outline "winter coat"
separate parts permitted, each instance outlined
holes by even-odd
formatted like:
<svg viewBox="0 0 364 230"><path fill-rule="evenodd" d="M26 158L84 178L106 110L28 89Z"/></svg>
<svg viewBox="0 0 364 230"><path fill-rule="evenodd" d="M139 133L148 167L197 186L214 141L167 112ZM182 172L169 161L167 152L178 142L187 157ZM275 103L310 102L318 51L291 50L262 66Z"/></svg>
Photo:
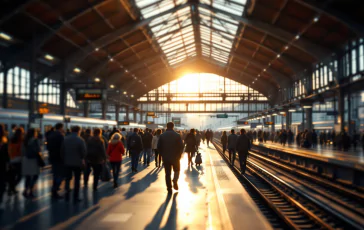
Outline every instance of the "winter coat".
<svg viewBox="0 0 364 230"><path fill-rule="evenodd" d="M195 135L191 133L189 133L186 137L184 142L186 147L185 150L185 152L196 152L197 147L197 143Z"/></svg>
<svg viewBox="0 0 364 230"><path fill-rule="evenodd" d="M152 141L153 137L151 133L147 132L142 136L143 149L144 147L144 149L148 149L152 148Z"/></svg>
<svg viewBox="0 0 364 230"><path fill-rule="evenodd" d="M34 138L33 138L29 140L29 141L22 149L22 156L23 154L22 161L22 174L25 176L30 176L39 175L40 173L40 167L39 167L37 158L28 158L26 155L26 151L28 148L32 148L35 149L36 152L40 153L41 151L40 147L40 143L38 139Z"/></svg>
<svg viewBox="0 0 364 230"><path fill-rule="evenodd" d="M48 143L47 146L49 154L49 160L51 164L56 163L62 163L61 153L60 152L64 137L62 133L58 131L54 131L53 133L49 135L47 142Z"/></svg>
<svg viewBox="0 0 364 230"><path fill-rule="evenodd" d="M241 134L238 138L237 140L236 147L237 152L242 153L248 153L248 151L249 151L251 147L251 143L249 139L245 134Z"/></svg>
<svg viewBox="0 0 364 230"><path fill-rule="evenodd" d="M122 160L122 155L124 155L125 149L123 143L119 140L113 140L109 143L107 151L107 155L109 156L109 161L112 162L121 162Z"/></svg>
<svg viewBox="0 0 364 230"><path fill-rule="evenodd" d="M228 137L228 149L235 149L236 147L236 145L238 137L236 134L230 134Z"/></svg>
<svg viewBox="0 0 364 230"><path fill-rule="evenodd" d="M99 137L95 137L95 136L91 138L90 138L87 144L87 153L86 158L87 162L91 163L92 164L100 164L104 161L106 160L106 150L104 140Z"/></svg>
<svg viewBox="0 0 364 230"><path fill-rule="evenodd" d="M72 133L68 136L66 136L63 142L61 149L61 156L63 160L65 166L78 167L82 167L82 162L84 159L86 155L86 145L84 140L75 133Z"/></svg>
<svg viewBox="0 0 364 230"><path fill-rule="evenodd" d="M183 149L183 144L180 135L171 129L167 129L164 133L160 135L158 142L157 148L160 153L162 157L164 162L168 162L172 163L180 160Z"/></svg>
<svg viewBox="0 0 364 230"><path fill-rule="evenodd" d="M226 145L228 141L228 139L227 135L222 135L221 137L221 141L222 145Z"/></svg>
<svg viewBox="0 0 364 230"><path fill-rule="evenodd" d="M160 135L158 136L159 135L155 135L154 137L153 135L152 144L152 149L157 149L158 142Z"/></svg>
<svg viewBox="0 0 364 230"><path fill-rule="evenodd" d="M8 150L11 163L19 163L21 162L22 154L22 150L23 144L20 140L18 143L14 143L10 142L8 145Z"/></svg>

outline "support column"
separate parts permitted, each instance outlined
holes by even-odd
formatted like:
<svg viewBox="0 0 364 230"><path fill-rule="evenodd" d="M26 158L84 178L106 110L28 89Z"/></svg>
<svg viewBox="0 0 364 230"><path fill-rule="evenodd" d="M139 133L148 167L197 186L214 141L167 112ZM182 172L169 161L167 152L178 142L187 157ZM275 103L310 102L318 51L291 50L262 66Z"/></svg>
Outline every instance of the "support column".
<svg viewBox="0 0 364 230"><path fill-rule="evenodd" d="M38 98L35 98L36 76L37 53L36 42L36 35L35 31L33 31L32 42L32 53L30 58L29 83L29 87L30 87L29 92L28 111L29 115L28 122L28 126L29 124L34 122L34 116L33 118L34 113L36 100Z"/></svg>
<svg viewBox="0 0 364 230"><path fill-rule="evenodd" d="M2 108L6 109L7 107L8 109L8 93L7 93L8 71L9 70L7 66L6 67L6 63L3 67L2 71L4 79L3 77L3 87L2 104Z"/></svg>
<svg viewBox="0 0 364 230"><path fill-rule="evenodd" d="M59 104L60 109L60 113L61 115L65 115L66 113L66 104L67 106L66 100L67 96L66 98L67 93L66 82L67 67L64 63L63 68L63 70L61 74L60 83L60 92L59 96L60 106Z"/></svg>
<svg viewBox="0 0 364 230"><path fill-rule="evenodd" d="M342 88L341 87L338 91L338 119L337 121L340 126L340 131L344 130L345 124L345 101L344 92Z"/></svg>
<svg viewBox="0 0 364 230"><path fill-rule="evenodd" d="M120 105L116 104L115 107L115 120L118 124L119 120L120 110Z"/></svg>
<svg viewBox="0 0 364 230"><path fill-rule="evenodd" d="M107 102L105 101L104 100L101 104L102 113L102 117L100 117L104 120L106 120L107 106Z"/></svg>
<svg viewBox="0 0 364 230"><path fill-rule="evenodd" d="M272 123L273 121L273 125L271 127L271 132L275 132L275 120L276 122L275 116L272 115L271 118Z"/></svg>
<svg viewBox="0 0 364 230"><path fill-rule="evenodd" d="M347 97L348 109L348 130L347 130L349 135L351 135L352 134L354 130L352 129L355 129L354 125L352 124L351 113L351 94L349 90Z"/></svg>
<svg viewBox="0 0 364 230"><path fill-rule="evenodd" d="M89 112L90 108L89 103L90 102L86 101L84 103L83 101L83 106L84 112L83 110L84 117L89 117Z"/></svg>
<svg viewBox="0 0 364 230"><path fill-rule="evenodd" d="M306 129L310 131L312 131L313 127L312 122L312 108L306 108L304 109L305 111L305 118L306 116L305 129Z"/></svg>
<svg viewBox="0 0 364 230"><path fill-rule="evenodd" d="M305 122L306 124L305 119L305 109L302 108L302 129L301 127L302 131L301 129L302 133L305 129Z"/></svg>
<svg viewBox="0 0 364 230"><path fill-rule="evenodd" d="M129 107L130 106L125 106L126 116L126 121L129 121L130 120L129 115L130 115L129 112L130 114Z"/></svg>
<svg viewBox="0 0 364 230"><path fill-rule="evenodd" d="M292 113L287 110L286 111L286 130L287 130L291 129L292 115Z"/></svg>
<svg viewBox="0 0 364 230"><path fill-rule="evenodd" d="M137 122L137 113L134 109L133 114L133 121L136 122Z"/></svg>
<svg viewBox="0 0 364 230"><path fill-rule="evenodd" d="M140 124L143 124L143 112L141 110L140 115Z"/></svg>

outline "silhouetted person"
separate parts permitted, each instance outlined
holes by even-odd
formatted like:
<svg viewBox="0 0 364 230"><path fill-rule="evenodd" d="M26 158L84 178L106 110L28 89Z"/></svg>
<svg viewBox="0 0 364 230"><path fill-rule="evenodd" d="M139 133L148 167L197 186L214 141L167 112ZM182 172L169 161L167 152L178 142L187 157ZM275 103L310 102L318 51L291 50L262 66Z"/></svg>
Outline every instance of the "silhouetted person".
<svg viewBox="0 0 364 230"><path fill-rule="evenodd" d="M85 141L79 136L81 129L78 125L71 128L71 134L64 139L61 149L61 155L64 162L66 173L66 181L65 185L66 193L66 199L69 200L70 190L70 181L74 175L74 185L73 198L73 202L76 203L81 201L79 198L80 180L82 168L85 167L86 145Z"/></svg>
<svg viewBox="0 0 364 230"><path fill-rule="evenodd" d="M64 140L64 134L63 125L62 123L58 123L55 127L56 130L49 134L47 138L47 142L49 154L49 159L50 163L52 166L53 180L52 193L52 198L54 199L58 199L62 198L58 193L57 191L59 190L61 184L64 177L64 167L63 160L61 156L61 152L60 152L62 144Z"/></svg>
<svg viewBox="0 0 364 230"><path fill-rule="evenodd" d="M134 172L138 172L137 168L138 166L139 155L143 149L142 139L141 138L138 134L139 130L138 128L134 128L134 130L133 134L131 134L128 140L127 145L129 149L129 153L131 157L131 161L132 171Z"/></svg>
<svg viewBox="0 0 364 230"><path fill-rule="evenodd" d="M221 137L221 143L223 148L223 152L224 154L227 148L228 137L227 136L226 131L223 131L223 133Z"/></svg>
<svg viewBox="0 0 364 230"><path fill-rule="evenodd" d="M161 155L164 163L165 171L165 177L168 194L172 193L171 173L172 167L174 172L173 183L173 188L178 191L178 182L180 170L180 161L181 155L183 151L183 144L180 135L173 130L174 125L171 121L167 125L167 131L160 135L157 148Z"/></svg>
<svg viewBox="0 0 364 230"><path fill-rule="evenodd" d="M232 163L230 164L234 164L236 152L236 145L238 137L235 133L235 130L233 129L232 128L231 133L228 137L228 145L229 157L229 161Z"/></svg>
<svg viewBox="0 0 364 230"><path fill-rule="evenodd" d="M184 143L186 147L185 148L185 152L187 152L188 156L188 165L193 165L192 158L194 155L197 149L198 148L196 139L195 134L195 130L193 129L191 129L189 134L187 134L186 139L185 137Z"/></svg>
<svg viewBox="0 0 364 230"><path fill-rule="evenodd" d="M251 143L249 139L246 135L246 131L243 129L242 128L240 132L241 134L238 138L236 145L236 149L238 153L239 157L240 166L241 170L241 173L244 174L246 169L246 165L247 157L249 153L248 151L249 151L251 147Z"/></svg>

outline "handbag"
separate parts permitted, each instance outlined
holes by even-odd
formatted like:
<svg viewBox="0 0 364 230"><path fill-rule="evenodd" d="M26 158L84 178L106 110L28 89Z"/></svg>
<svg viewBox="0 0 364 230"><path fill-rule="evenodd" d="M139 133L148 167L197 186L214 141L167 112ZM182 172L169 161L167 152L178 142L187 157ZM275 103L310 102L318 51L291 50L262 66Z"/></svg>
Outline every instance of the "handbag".
<svg viewBox="0 0 364 230"><path fill-rule="evenodd" d="M110 173L111 168L109 162L105 162L102 167L101 178L102 181L105 182L110 181L112 177L111 172Z"/></svg>
<svg viewBox="0 0 364 230"><path fill-rule="evenodd" d="M40 153L38 153L37 156L37 160L38 166L42 168L46 166L44 165L46 165L42 154Z"/></svg>

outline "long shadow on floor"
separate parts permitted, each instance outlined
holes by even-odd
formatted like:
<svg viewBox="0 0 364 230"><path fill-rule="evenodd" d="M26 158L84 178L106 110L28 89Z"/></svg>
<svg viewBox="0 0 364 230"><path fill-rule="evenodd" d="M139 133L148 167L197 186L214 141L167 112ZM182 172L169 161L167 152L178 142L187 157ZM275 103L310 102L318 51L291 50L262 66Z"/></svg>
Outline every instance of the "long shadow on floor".
<svg viewBox="0 0 364 230"><path fill-rule="evenodd" d="M129 199L140 193L141 193L147 189L150 185L158 179L158 175L161 169L162 168L155 168L152 170L146 175L141 179L137 181L131 183L131 184L128 191L126 192L125 197L127 199Z"/></svg>
<svg viewBox="0 0 364 230"><path fill-rule="evenodd" d="M188 166L188 167L185 171L186 177L185 181L188 183L190 191L194 193L198 193L198 188L203 186L199 179L200 179L200 173L196 168L192 166Z"/></svg>
<svg viewBox="0 0 364 230"><path fill-rule="evenodd" d="M173 197L172 201L172 205L168 217L166 225L162 228L165 229L177 229L177 218L178 214L176 198L177 198L178 192L173 194L174 195L168 194L165 201L163 202L153 218L153 219L145 228L145 230L163 229L160 227L162 226L160 226L171 198Z"/></svg>

